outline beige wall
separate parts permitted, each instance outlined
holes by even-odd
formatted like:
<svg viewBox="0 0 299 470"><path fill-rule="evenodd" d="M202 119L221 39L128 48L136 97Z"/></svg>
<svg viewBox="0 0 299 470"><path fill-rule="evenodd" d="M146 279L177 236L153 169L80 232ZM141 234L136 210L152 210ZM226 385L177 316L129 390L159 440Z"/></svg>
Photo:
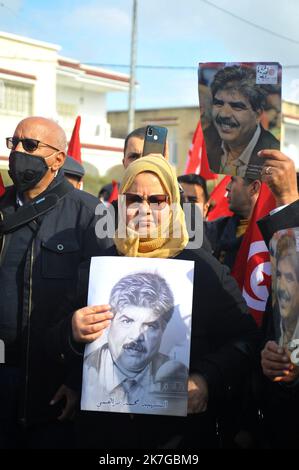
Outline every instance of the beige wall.
<svg viewBox="0 0 299 470"><path fill-rule="evenodd" d="M289 115L295 118L297 117L299 120L299 104L291 102L283 101L282 104L282 111L283 115Z"/></svg>

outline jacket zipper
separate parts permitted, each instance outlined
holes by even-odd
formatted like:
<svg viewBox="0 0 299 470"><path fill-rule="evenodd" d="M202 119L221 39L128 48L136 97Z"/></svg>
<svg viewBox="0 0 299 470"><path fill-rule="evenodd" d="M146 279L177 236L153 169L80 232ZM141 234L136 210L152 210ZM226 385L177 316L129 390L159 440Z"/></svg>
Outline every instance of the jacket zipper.
<svg viewBox="0 0 299 470"><path fill-rule="evenodd" d="M32 273L33 269L34 251L34 245L35 240L34 237L31 246L30 267L29 290L29 296L28 315L27 336L26 359L26 366L25 381L24 404L23 414L22 421L24 425L26 425L27 419L26 412L28 396L28 391L29 369L29 363L30 341L30 323L32 303Z"/></svg>

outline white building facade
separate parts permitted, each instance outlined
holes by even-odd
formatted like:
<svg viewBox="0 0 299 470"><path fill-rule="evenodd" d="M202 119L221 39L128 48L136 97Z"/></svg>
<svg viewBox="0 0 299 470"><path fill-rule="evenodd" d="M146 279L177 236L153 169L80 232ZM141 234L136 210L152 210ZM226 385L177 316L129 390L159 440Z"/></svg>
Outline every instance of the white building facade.
<svg viewBox="0 0 299 470"><path fill-rule="evenodd" d="M59 56L60 46L7 33L0 32L0 118L1 122L0 131L0 168L7 168L9 152L5 145L5 137L11 136L18 122L22 119L31 115L42 116L56 120L65 130L69 139L71 135L77 115L81 116L80 138L82 149L82 159L94 167L100 175L105 175L108 170L114 166L121 164L124 139L111 138L110 126L106 118L106 94L112 92L128 92L129 86L129 76L96 67L87 66L77 61Z"/></svg>
<svg viewBox="0 0 299 470"><path fill-rule="evenodd" d="M282 127L282 151L284 152L294 160L296 167L298 173L299 171L299 104L290 102L283 102Z"/></svg>

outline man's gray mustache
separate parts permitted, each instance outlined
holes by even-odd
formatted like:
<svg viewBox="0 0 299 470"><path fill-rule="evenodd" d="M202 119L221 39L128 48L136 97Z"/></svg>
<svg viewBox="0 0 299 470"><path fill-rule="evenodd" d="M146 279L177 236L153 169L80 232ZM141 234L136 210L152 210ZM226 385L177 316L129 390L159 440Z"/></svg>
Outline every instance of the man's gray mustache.
<svg viewBox="0 0 299 470"><path fill-rule="evenodd" d="M123 349L131 349L136 351L139 352L143 353L147 352L146 348L141 344L137 342L129 342L131 343L126 343L123 347Z"/></svg>
<svg viewBox="0 0 299 470"><path fill-rule="evenodd" d="M278 290L277 293L277 297L281 300L289 301L291 300L291 296L284 291Z"/></svg>
<svg viewBox="0 0 299 470"><path fill-rule="evenodd" d="M215 117L217 118L215 120L218 125L226 125L233 128L238 128L239 126L240 125L232 121L228 118Z"/></svg>

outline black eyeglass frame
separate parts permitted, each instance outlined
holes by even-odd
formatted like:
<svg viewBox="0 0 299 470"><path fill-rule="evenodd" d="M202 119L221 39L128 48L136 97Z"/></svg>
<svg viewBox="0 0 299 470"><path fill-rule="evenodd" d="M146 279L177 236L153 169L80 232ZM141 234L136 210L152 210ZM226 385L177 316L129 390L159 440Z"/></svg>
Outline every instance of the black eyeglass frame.
<svg viewBox="0 0 299 470"><path fill-rule="evenodd" d="M151 206L156 206L162 210L169 201L169 195L164 194L160 194L147 196L142 196L138 194L132 193L124 193L123 195L126 199L126 204L128 208L132 205L137 204L142 204L144 200L145 201ZM159 201L156 198L160 196L163 196L164 200ZM130 201L131 198L131 203Z"/></svg>
<svg viewBox="0 0 299 470"><path fill-rule="evenodd" d="M6 145L8 149L12 150L16 148L20 141L21 142L22 142L23 149L28 152L33 152L41 145L42 146L51 148L57 151L62 151L46 143L42 142L37 139L29 138L7 137L6 140ZM27 142L32 142L34 147L35 148L28 147L26 143Z"/></svg>

